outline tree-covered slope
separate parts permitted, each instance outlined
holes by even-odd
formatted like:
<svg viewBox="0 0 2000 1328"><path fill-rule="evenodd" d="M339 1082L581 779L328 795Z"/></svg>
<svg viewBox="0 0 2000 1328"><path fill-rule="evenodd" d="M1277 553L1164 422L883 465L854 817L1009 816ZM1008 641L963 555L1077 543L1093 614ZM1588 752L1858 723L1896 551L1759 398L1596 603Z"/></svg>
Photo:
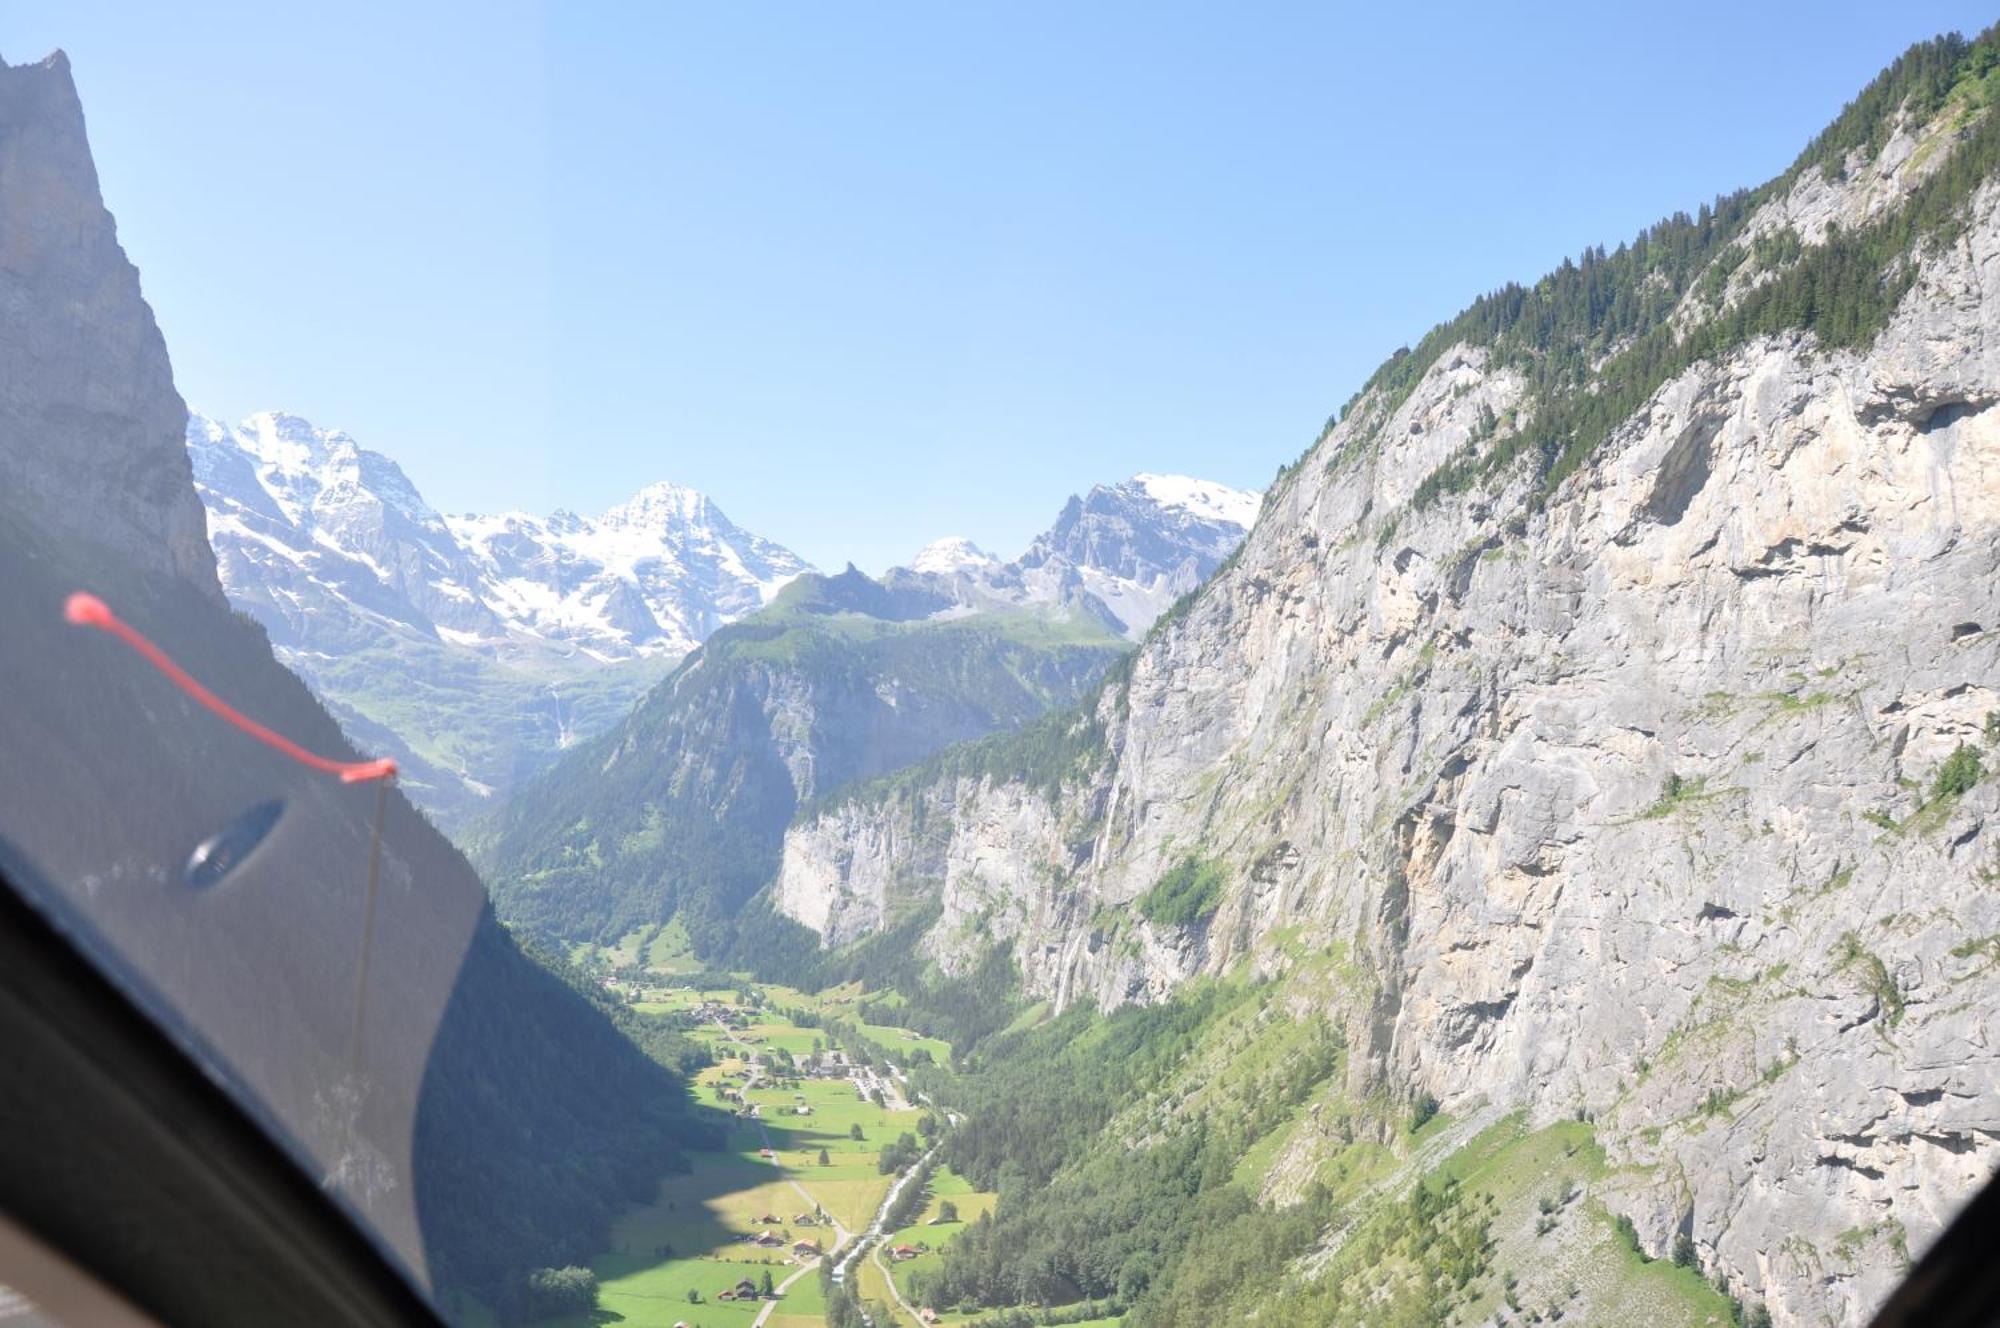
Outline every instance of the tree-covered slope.
<svg viewBox="0 0 2000 1328"><path fill-rule="evenodd" d="M577 748L511 804L472 831L476 851L507 920L551 937L602 939L679 914L700 946L713 948L739 909L773 874L784 829L802 800L914 763L952 742L1022 725L1052 708L1072 703L1124 650L1123 643L1094 620L1028 611L931 617L950 602L926 590L893 589L851 570L837 577L806 576L788 587L771 607L714 635L613 730Z"/></svg>

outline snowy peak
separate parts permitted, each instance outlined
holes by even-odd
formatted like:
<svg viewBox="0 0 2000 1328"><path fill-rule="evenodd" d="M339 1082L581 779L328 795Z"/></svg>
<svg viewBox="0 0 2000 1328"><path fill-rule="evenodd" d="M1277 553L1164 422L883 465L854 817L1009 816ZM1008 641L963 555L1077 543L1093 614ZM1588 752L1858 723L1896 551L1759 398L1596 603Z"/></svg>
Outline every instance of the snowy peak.
<svg viewBox="0 0 2000 1328"><path fill-rule="evenodd" d="M1260 508L1262 495L1191 477L1143 473L1119 484L1094 486L1087 494L1069 498L1052 526L1018 559L1004 563L961 537L944 538L925 547L907 569L894 569L884 580L890 584L947 596L955 611L1036 606L1054 607L1092 618L1133 639L1141 638L1162 612L1208 577L1245 537Z"/></svg>
<svg viewBox="0 0 2000 1328"><path fill-rule="evenodd" d="M910 567L915 572L947 576L974 569L998 564L1000 560L980 549L970 540L961 536L949 536L933 541L924 547L911 562Z"/></svg>
<svg viewBox="0 0 2000 1328"><path fill-rule="evenodd" d="M262 621L280 648L336 656L378 640L385 626L511 661L546 653L599 660L686 653L722 626L768 605L808 565L785 547L739 528L704 493L670 482L652 483L596 518L560 509L544 517L522 512L446 516L433 509L397 463L345 433L275 410L230 425L195 414L188 419L187 444L227 593ZM933 541L892 578L906 579L956 612L1048 605L1086 615L1134 639L1229 556L1257 516L1261 495L1186 476L1144 473L1073 498L1020 558L1005 562L958 535Z"/></svg>
<svg viewBox="0 0 2000 1328"><path fill-rule="evenodd" d="M445 517L431 507L393 459L362 447L351 435L278 412L265 412L232 426L195 414L188 421L187 444L229 596L261 619L280 647L336 654L366 643L387 626L510 660L545 652L605 660L688 651L723 624L762 606L807 566L787 549L737 528L704 494L675 484L655 483L595 520L560 509L545 519L521 512Z"/></svg>
<svg viewBox="0 0 2000 1328"><path fill-rule="evenodd" d="M599 519L598 525L608 527L626 527L663 533L693 529L713 524L718 516L706 496L695 490L662 480L642 488L631 499L610 509Z"/></svg>
<svg viewBox="0 0 2000 1328"><path fill-rule="evenodd" d="M1199 586L1245 538L1261 504L1261 495L1190 477L1143 474L1115 485L1099 486L1069 501L1050 530L1037 538L1018 562L1025 584L1047 596L1073 596L1107 612L1107 620L1136 640L1179 598Z"/></svg>
<svg viewBox="0 0 2000 1328"><path fill-rule="evenodd" d="M1233 489L1217 483L1186 476L1139 473L1127 482L1150 500L1164 508L1180 510L1198 519L1237 526L1246 532L1254 524L1263 497L1258 492Z"/></svg>

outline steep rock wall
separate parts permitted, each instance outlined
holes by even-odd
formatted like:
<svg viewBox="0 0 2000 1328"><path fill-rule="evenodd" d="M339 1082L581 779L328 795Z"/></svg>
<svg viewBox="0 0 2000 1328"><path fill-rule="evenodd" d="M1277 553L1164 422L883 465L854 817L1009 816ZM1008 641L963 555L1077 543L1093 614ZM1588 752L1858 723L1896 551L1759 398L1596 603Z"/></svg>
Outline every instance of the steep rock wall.
<svg viewBox="0 0 2000 1328"><path fill-rule="evenodd" d="M1158 1000L1192 977L1246 962L1277 974L1314 952L1352 962L1362 981L1322 995L1355 1049L1348 1091L1434 1092L1449 1110L1526 1108L1537 1120L1584 1114L1628 1170L1618 1202L1656 1253L1687 1230L1709 1271L1765 1297L1780 1324L1856 1320L1894 1284L1898 1250L1917 1250L2000 1158L2000 1063L1994 1052L2000 881L1994 782L1934 799L1936 773L1959 746L1990 747L2000 689L2000 214L1989 186L1962 235L1918 259L1918 281L1869 350L1824 353L1808 334L1765 338L1670 379L1545 503L1532 502L1524 475L1417 510L1408 498L1491 412L1517 405L1521 385L1468 347L1444 354L1400 405L1365 397L1274 492L1237 562L1139 652L1125 687L1098 700L1104 753L1055 790L971 776L862 796L792 828L775 894L781 908L839 942L867 932L909 897L942 903L926 945L950 969L997 940L1010 942L1030 991L1060 1003ZM1228 883L1212 916L1192 927L1156 928L1136 905L1165 872L1189 857L1218 865Z"/></svg>

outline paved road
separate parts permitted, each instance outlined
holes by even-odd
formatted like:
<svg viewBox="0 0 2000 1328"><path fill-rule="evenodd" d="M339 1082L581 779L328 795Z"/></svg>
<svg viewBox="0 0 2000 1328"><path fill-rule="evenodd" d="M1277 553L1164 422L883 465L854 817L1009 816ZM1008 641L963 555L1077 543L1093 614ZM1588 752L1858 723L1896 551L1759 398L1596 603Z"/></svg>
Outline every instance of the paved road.
<svg viewBox="0 0 2000 1328"><path fill-rule="evenodd" d="M889 1264L883 1260L884 1242L878 1238L873 1243L871 1257L882 1274L897 1304L909 1315L913 1322L922 1322L917 1309L905 1298ZM963 1119L957 1112L945 1108L945 1114L951 1126L956 1127ZM916 1165L921 1166L938 1150L935 1144ZM933 1105L928 1095L920 1093L916 1096L926 1105ZM886 1213L888 1205L886 1200L881 1212ZM905 1178L914 1173L914 1166L910 1172L905 1173ZM895 1197L892 1190L891 1201Z"/></svg>
<svg viewBox="0 0 2000 1328"><path fill-rule="evenodd" d="M782 1297L789 1287L806 1275L815 1271L821 1261L817 1258L801 1266L774 1287L774 1291L780 1299L766 1300L751 1328L761 1328L782 1302Z"/></svg>
<svg viewBox="0 0 2000 1328"><path fill-rule="evenodd" d="M907 1301L883 1257L884 1242L877 1240L873 1246L872 1257L873 1261L881 1272L898 1306L915 1321L921 1322L917 1310Z"/></svg>

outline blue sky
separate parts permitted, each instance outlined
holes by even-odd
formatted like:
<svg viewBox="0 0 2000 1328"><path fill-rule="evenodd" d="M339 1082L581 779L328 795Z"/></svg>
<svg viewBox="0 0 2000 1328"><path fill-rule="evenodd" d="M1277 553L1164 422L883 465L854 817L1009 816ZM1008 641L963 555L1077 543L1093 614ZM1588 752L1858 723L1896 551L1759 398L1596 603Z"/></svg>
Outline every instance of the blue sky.
<svg viewBox="0 0 2000 1328"><path fill-rule="evenodd" d="M167 335L184 395L226 417L279 406L346 429L395 457L444 510L601 508L659 477L703 488L737 520L824 565L881 569L947 532L1014 554L1073 491L1142 470L1181 471L1260 488L1385 355L1502 280L1531 279L1588 243L1617 242L1664 213L1775 174L1865 81L1912 40L1993 18L1966 3L1604 5L942 4L799 5L532 3L319 5L14 0L0 16L0 55L17 63L62 45L73 57L107 198Z"/></svg>

